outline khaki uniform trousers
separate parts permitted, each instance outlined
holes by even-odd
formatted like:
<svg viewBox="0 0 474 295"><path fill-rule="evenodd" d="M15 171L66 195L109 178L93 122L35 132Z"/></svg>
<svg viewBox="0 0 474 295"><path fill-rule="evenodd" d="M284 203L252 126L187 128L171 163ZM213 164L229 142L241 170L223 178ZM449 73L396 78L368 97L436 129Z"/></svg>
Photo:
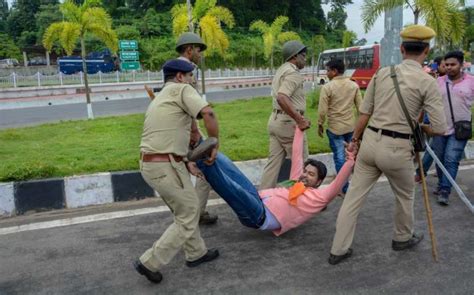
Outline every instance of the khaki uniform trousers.
<svg viewBox="0 0 474 295"><path fill-rule="evenodd" d="M395 208L393 241L406 241L413 236L414 214L413 210L414 202L414 178L413 149L410 140L384 136L369 129L366 129L359 153L357 158L351 183L338 215L336 225L336 232L330 254L342 255L347 252L353 241L358 214L368 194L375 184L382 173L387 177L392 190L395 195Z"/></svg>
<svg viewBox="0 0 474 295"><path fill-rule="evenodd" d="M196 184L195 188L197 196L198 196L199 204L199 214L202 215L206 212L206 209L207 203L211 189L211 187L207 181L200 178L196 178Z"/></svg>
<svg viewBox="0 0 474 295"><path fill-rule="evenodd" d="M267 189L276 187L278 175L285 158L291 159L292 151L292 147L294 136L295 128L297 128L295 121L287 114L278 114L274 111L270 116L268 123L269 141L269 157L265 166L264 169L259 189ZM308 148L307 139L305 133L303 145L304 143L303 157L305 162L308 157Z"/></svg>
<svg viewBox="0 0 474 295"><path fill-rule="evenodd" d="M158 192L163 200L174 215L174 221L154 244L151 248L146 251L140 258L143 265L152 271L157 271L164 265L168 264L182 247L185 253L186 260L191 261L197 260L207 253L206 245L201 237L198 224L200 211L199 210L200 203L198 197L190 179L190 175L185 166L184 162L175 162L172 158L170 162L145 162L141 163L141 172L144 179L152 188Z"/></svg>

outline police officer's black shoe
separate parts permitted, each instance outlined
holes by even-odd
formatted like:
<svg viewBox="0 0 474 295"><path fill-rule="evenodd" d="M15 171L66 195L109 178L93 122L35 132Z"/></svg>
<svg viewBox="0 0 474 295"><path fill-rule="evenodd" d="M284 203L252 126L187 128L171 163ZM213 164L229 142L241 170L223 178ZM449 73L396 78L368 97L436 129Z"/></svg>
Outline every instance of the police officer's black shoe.
<svg viewBox="0 0 474 295"><path fill-rule="evenodd" d="M217 223L218 217L217 215L211 215L209 212L205 211L204 213L200 215L199 224L205 225L209 225Z"/></svg>
<svg viewBox="0 0 474 295"><path fill-rule="evenodd" d="M414 233L412 237L408 240L403 242L395 241L392 240L392 249L395 251L399 251L406 250L412 248L418 244L422 239L423 241L424 235L422 234L418 234Z"/></svg>
<svg viewBox="0 0 474 295"><path fill-rule="evenodd" d="M218 143L218 139L214 137L209 137L198 145L195 149L191 150L187 155L188 160L194 162L198 160L203 159L209 156L212 150L216 147Z"/></svg>
<svg viewBox="0 0 474 295"><path fill-rule="evenodd" d="M153 272L145 267L140 261L140 260L137 259L133 264L134 267L138 273L144 276L150 281L154 283L159 283L161 282L163 277L161 273L159 271Z"/></svg>
<svg viewBox="0 0 474 295"><path fill-rule="evenodd" d="M186 265L189 267L194 267L198 266L203 263L208 262L209 262L216 259L219 255L219 251L216 249L208 249L207 253L205 255L198 259L193 261L186 261Z"/></svg>
<svg viewBox="0 0 474 295"><path fill-rule="evenodd" d="M351 257L353 251L350 247L347 252L345 254L341 255L336 255L330 254L330 256L328 260L328 263L332 265L335 265L350 257Z"/></svg>

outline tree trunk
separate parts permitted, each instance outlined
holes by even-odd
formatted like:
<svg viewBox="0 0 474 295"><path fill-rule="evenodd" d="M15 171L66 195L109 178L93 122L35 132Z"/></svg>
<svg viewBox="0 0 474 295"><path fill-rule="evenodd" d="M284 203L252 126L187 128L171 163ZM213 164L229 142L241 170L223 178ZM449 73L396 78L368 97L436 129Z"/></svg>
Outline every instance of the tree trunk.
<svg viewBox="0 0 474 295"><path fill-rule="evenodd" d="M272 48L271 55L271 62L270 69L271 75L273 75L274 65L273 53L273 49Z"/></svg>
<svg viewBox="0 0 474 295"><path fill-rule="evenodd" d="M312 72L312 90L316 89L315 88L315 59L314 48L313 46L312 60L311 58Z"/></svg>
<svg viewBox="0 0 474 295"><path fill-rule="evenodd" d="M207 101L206 96L205 79L205 59L204 55L202 55L201 60L200 66L202 77L201 76L202 86L202 98L206 101Z"/></svg>
<svg viewBox="0 0 474 295"><path fill-rule="evenodd" d="M188 18L188 22L189 30L190 32L194 32L194 28L192 20L192 8L190 0L187 0L187 6Z"/></svg>
<svg viewBox="0 0 474 295"><path fill-rule="evenodd" d="M420 12L418 8L416 10L415 8L414 15L414 23L415 25L418 24L419 20L419 16Z"/></svg>
<svg viewBox="0 0 474 295"><path fill-rule="evenodd" d="M88 83L87 67L86 60L86 53L84 37L82 35L81 37L81 51L83 68L83 72L85 87L86 98L87 106L88 119L94 119L91 102L90 97L90 91Z"/></svg>

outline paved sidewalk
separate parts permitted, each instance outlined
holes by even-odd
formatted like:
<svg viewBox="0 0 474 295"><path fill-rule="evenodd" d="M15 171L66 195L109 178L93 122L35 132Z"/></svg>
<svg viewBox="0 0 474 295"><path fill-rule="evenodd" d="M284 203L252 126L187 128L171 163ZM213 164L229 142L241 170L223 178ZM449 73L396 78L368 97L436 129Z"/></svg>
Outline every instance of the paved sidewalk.
<svg viewBox="0 0 474 295"><path fill-rule="evenodd" d="M440 263L433 263L420 187L417 187L416 210L416 228L425 234L425 240L415 249L404 252L391 251L392 222L394 199L387 182L380 182L373 189L360 215L354 245L354 256L340 265L332 266L327 263L337 212L341 204L341 199L337 198L328 209L299 228L277 237L269 233L243 227L226 205L212 206L210 210L219 214L219 221L216 226L202 227L202 234L209 247L218 247L222 256L214 262L191 269L184 266L184 256L181 252L163 271L164 279L160 285L154 285L137 275L131 266L131 262L152 244L172 221L172 215L167 212L47 229L23 232L0 236L0 294L472 294L474 266L474 217L457 197L453 194L451 205L446 208L438 206L432 199L433 214L440 255ZM461 186L472 197L474 186L471 169L461 171L458 179ZM429 186L433 189L437 180L430 175Z"/></svg>

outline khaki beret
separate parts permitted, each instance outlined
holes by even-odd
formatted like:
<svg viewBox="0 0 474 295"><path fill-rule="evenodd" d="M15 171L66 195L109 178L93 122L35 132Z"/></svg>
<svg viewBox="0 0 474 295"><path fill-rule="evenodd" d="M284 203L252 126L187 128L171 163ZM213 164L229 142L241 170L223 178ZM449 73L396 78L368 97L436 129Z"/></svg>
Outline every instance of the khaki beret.
<svg viewBox="0 0 474 295"><path fill-rule="evenodd" d="M427 26L421 25L412 25L408 26L400 32L400 35L402 39L402 42L420 42L429 43L432 38L436 35L435 31L431 28Z"/></svg>

